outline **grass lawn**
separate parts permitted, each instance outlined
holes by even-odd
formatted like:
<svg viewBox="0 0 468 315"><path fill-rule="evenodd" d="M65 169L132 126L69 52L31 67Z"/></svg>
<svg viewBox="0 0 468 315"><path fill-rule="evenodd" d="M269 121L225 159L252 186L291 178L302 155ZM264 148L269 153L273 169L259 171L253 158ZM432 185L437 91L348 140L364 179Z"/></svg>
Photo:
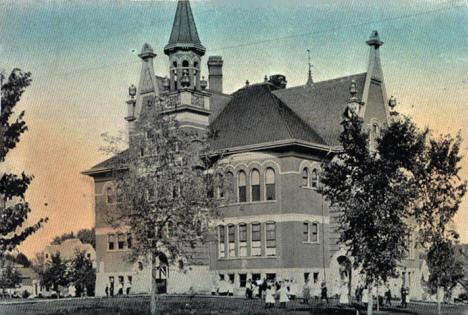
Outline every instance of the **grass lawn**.
<svg viewBox="0 0 468 315"><path fill-rule="evenodd" d="M188 296L160 296L159 314L285 314L356 314L355 308L342 308L331 302L329 306L318 304L304 305L297 301L292 301L288 304L286 309L281 309L277 306L273 309L265 309L262 300L246 300L241 298L223 297L206 297L198 296L192 298ZM135 296L133 297L97 298L50 300L34 300L21 303L17 301L0 304L0 315L24 315L28 314L45 315L71 314L76 315L109 315L113 314L128 315L144 315L149 314L149 296ZM402 309L396 306L389 309L384 308L385 314L415 314L428 315L437 314L437 308L435 304L427 303L411 303L408 308ZM443 313L449 315L468 315L468 306L443 305Z"/></svg>

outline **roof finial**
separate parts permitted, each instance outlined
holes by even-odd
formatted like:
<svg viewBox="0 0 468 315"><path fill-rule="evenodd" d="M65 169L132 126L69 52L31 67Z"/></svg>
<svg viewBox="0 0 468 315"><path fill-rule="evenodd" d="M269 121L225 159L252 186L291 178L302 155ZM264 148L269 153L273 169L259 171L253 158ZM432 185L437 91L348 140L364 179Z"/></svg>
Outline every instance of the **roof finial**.
<svg viewBox="0 0 468 315"><path fill-rule="evenodd" d="M308 57L308 79L306 84L307 86L311 86L313 84L311 68L312 68L310 53L310 49L307 49Z"/></svg>
<svg viewBox="0 0 468 315"><path fill-rule="evenodd" d="M377 30L373 30L371 34L369 40L365 42L370 46L374 46L375 49L377 49L384 44L383 43L380 39L379 36L379 35Z"/></svg>

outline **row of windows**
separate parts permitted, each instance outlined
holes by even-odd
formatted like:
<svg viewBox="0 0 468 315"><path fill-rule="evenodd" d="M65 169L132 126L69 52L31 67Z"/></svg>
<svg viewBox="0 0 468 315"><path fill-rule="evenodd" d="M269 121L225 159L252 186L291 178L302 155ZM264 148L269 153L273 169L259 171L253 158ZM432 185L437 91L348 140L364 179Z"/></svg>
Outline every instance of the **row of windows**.
<svg viewBox="0 0 468 315"><path fill-rule="evenodd" d="M276 226L275 222L267 222L265 225L265 233L262 237L261 223L254 223L250 224L249 229L247 224L243 223L237 224L239 225L218 226L218 255L220 258L225 257L237 257L258 256L262 256L262 247L264 247L264 256L274 256L277 254L276 235ZM248 242L248 232L250 235L250 242ZM250 248L250 256L248 250Z"/></svg>
<svg viewBox="0 0 468 315"><path fill-rule="evenodd" d="M304 187L308 187L316 189L319 185L319 177L317 169L313 169L311 172L307 167L303 169L302 174L302 186Z"/></svg>
<svg viewBox="0 0 468 315"><path fill-rule="evenodd" d="M241 273L237 274L237 278L235 273L230 273L228 274L219 274L219 281L228 281L232 283L236 283L236 278L238 279L238 283L240 288L245 288L249 279L254 283L257 281L262 279L262 273L253 273L248 277L248 273ZM320 273L318 272L313 272L311 277L311 272L304 272L304 283L310 282L318 286ZM276 281L276 273L266 273L264 276L266 280Z"/></svg>
<svg viewBox="0 0 468 315"><path fill-rule="evenodd" d="M226 173L227 191L221 184L218 188L218 197L222 199L227 197L228 201L242 203L247 201L247 189L250 189L250 201L253 202L264 200L272 201L276 199L276 183L275 172L272 168L268 168L265 170L264 183L262 188L260 184L261 175L258 169L253 169L250 173L250 177L249 188L247 181L247 176L246 172L242 170L237 173L237 198L234 198L235 193L234 182L234 175L231 171ZM223 181L219 178L219 183ZM222 177L220 174L217 176Z"/></svg>
<svg viewBox="0 0 468 315"><path fill-rule="evenodd" d="M108 249L109 251L116 250L120 250L131 249L132 247L132 234L130 233L119 233L115 234L112 233L108 234Z"/></svg>

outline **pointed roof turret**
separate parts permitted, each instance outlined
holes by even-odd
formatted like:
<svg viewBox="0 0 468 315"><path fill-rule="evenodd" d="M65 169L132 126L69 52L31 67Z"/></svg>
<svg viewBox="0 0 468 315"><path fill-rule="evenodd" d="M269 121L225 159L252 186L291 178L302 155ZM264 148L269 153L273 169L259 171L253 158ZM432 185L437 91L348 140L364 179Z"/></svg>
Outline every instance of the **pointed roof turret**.
<svg viewBox="0 0 468 315"><path fill-rule="evenodd" d="M196 27L189 0L178 0L178 4L171 34L168 44L164 47L164 53L168 55L178 49L185 50L194 50L202 57L207 49L201 44Z"/></svg>

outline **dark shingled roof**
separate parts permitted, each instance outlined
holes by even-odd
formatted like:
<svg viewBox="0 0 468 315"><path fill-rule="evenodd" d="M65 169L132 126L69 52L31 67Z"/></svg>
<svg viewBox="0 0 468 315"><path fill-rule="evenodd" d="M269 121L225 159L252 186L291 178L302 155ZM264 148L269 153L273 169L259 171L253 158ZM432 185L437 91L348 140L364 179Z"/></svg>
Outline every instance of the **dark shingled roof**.
<svg viewBox="0 0 468 315"><path fill-rule="evenodd" d="M199 52L203 55L206 49L201 44L192 12L189 0L179 0L169 41L164 50L166 54L170 53L173 49L178 48L186 49L193 48Z"/></svg>
<svg viewBox="0 0 468 315"><path fill-rule="evenodd" d="M313 83L312 87L302 86L276 90L273 93L313 129L329 146L339 146L339 136L342 130L341 128L342 116L345 110L347 102L350 96L349 88L352 80L356 80L357 90L357 97L361 100L366 76L366 73L362 73L345 77Z"/></svg>
<svg viewBox="0 0 468 315"><path fill-rule="evenodd" d="M250 145L284 140L295 139L310 142L316 144L325 144L324 140L297 115L277 97L272 93L273 85L268 83L262 83L249 86L239 90L233 94L231 100L211 125L213 131L217 133L217 138L213 141L212 146L214 150L240 146Z"/></svg>
<svg viewBox="0 0 468 315"><path fill-rule="evenodd" d="M83 174L92 173L107 170L113 167L118 163L123 165L123 161L124 161L128 158L129 154L129 150L127 149L98 164L94 166L90 169L83 172Z"/></svg>

